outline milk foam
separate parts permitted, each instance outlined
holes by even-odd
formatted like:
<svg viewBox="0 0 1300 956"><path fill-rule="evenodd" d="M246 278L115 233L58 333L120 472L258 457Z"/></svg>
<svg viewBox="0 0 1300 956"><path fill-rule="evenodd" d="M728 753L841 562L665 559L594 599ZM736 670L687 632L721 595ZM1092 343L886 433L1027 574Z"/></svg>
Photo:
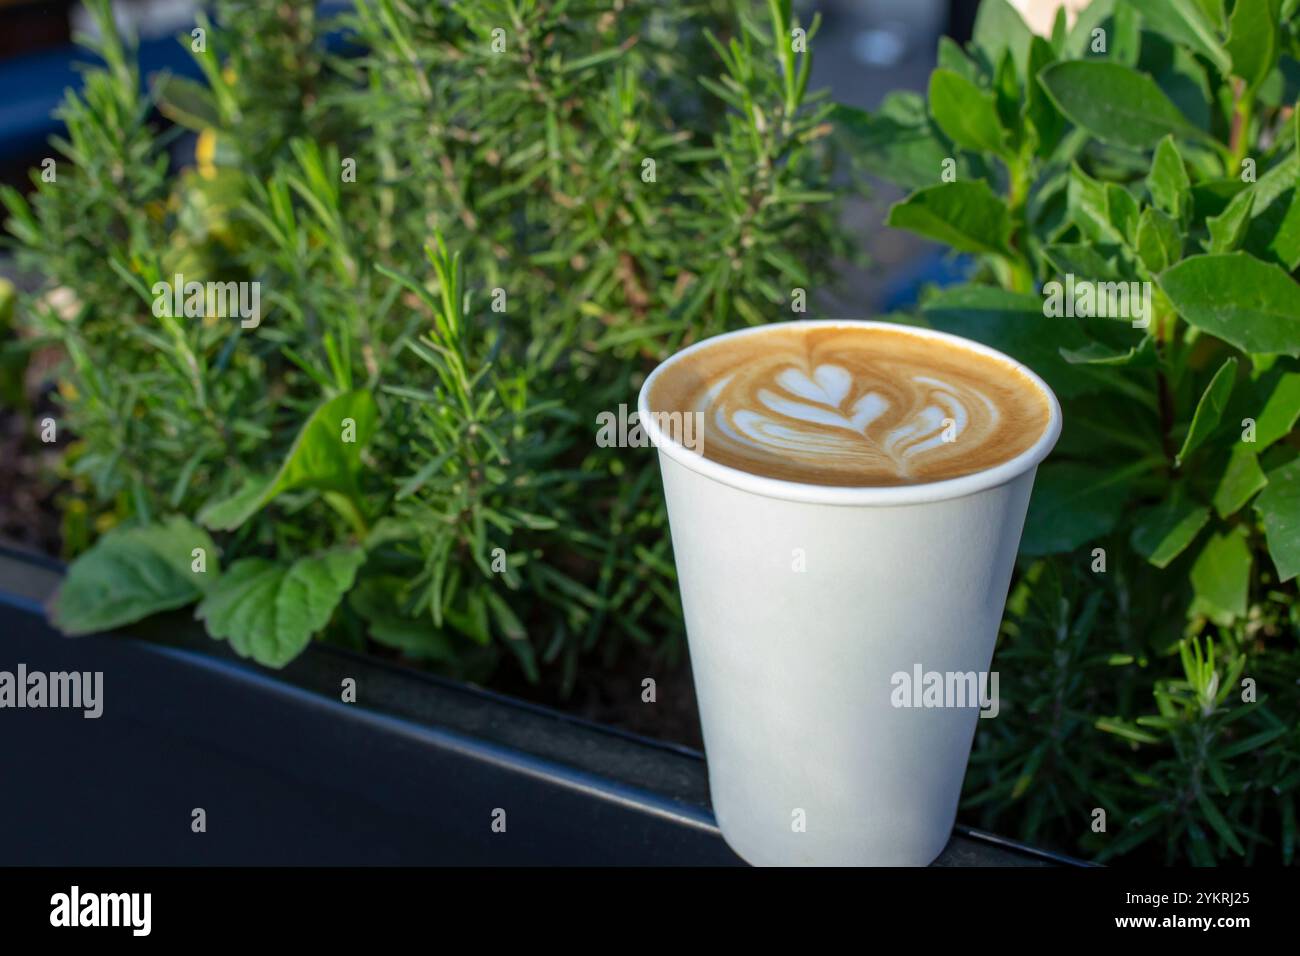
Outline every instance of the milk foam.
<svg viewBox="0 0 1300 956"><path fill-rule="evenodd" d="M868 327L801 326L795 323L709 345L666 370L649 397L652 410L698 412L705 423L704 456L758 474L820 484L873 485L910 484L979 471L1023 452L1043 433L1048 420L1047 405L1040 391L1011 365L975 351L906 332Z"/></svg>

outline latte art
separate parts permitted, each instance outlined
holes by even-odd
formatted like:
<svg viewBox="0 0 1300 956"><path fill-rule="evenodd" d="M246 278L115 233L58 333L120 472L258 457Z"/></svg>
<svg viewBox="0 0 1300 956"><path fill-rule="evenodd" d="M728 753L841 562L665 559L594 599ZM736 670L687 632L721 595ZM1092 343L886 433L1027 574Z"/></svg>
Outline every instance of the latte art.
<svg viewBox="0 0 1300 956"><path fill-rule="evenodd" d="M1032 445L1048 425L1048 406L1040 391L1010 363L936 339L889 328L790 324L706 346L667 369L649 394L653 411L697 412L705 424L703 455L724 464L767 476L818 484L860 486L910 484L970 474L1014 457Z"/></svg>

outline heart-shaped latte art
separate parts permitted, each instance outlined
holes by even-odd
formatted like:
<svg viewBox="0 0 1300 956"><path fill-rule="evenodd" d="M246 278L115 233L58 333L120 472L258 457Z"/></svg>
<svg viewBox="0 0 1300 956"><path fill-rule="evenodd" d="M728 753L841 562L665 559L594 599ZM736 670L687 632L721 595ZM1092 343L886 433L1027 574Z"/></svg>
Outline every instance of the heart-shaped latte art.
<svg viewBox="0 0 1300 956"><path fill-rule="evenodd" d="M698 415L703 427L699 450L705 457L761 475L829 485L874 486L940 480L990 467L1027 449L1048 424L1049 410L1040 390L1004 360L906 330L792 323L754 334L720 338L715 346L699 349L652 388L651 408Z"/></svg>

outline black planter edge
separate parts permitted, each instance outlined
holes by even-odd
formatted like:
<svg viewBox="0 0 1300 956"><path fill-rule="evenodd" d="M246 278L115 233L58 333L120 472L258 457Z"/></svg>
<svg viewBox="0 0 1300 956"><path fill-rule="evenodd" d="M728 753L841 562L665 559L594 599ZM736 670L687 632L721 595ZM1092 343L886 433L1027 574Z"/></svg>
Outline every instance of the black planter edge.
<svg viewBox="0 0 1300 956"><path fill-rule="evenodd" d="M481 763L549 782L594 800L615 804L641 815L721 839L708 800L707 774L703 754L691 748L654 740L470 685L316 642L284 670L273 672L238 657L225 643L212 641L186 613L173 613L106 635L67 639L50 630L51 639L126 642L141 654L162 656L248 686L252 690L306 700L427 747L457 753ZM63 577L62 563L0 542L0 608L44 620L44 606ZM1090 866L1086 862L959 824L936 866ZM360 703L342 703L338 691L345 676L356 679Z"/></svg>

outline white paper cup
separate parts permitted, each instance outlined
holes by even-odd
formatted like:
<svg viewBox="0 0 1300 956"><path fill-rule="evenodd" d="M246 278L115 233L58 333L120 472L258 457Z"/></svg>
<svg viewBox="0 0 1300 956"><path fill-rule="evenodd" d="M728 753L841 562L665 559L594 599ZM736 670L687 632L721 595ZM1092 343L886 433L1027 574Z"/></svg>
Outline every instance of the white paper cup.
<svg viewBox="0 0 1300 956"><path fill-rule="evenodd" d="M1061 430L1060 404L1042 379L1004 354L957 336L871 321L826 321L801 324L902 330L1003 360L1040 388L1050 408L1048 427L1030 449L1003 464L971 475L931 483L879 488L824 487L758 476L708 460L666 436L649 413L648 396L656 378L692 352L741 336L763 335L772 325L742 330L697 343L667 360L648 377L639 397L639 421L658 449L703 731L713 807L723 837L740 856L757 865L926 865L935 859L949 840L980 706L897 706L902 698L918 703L897 675L988 673L1037 466L1053 447Z"/></svg>

